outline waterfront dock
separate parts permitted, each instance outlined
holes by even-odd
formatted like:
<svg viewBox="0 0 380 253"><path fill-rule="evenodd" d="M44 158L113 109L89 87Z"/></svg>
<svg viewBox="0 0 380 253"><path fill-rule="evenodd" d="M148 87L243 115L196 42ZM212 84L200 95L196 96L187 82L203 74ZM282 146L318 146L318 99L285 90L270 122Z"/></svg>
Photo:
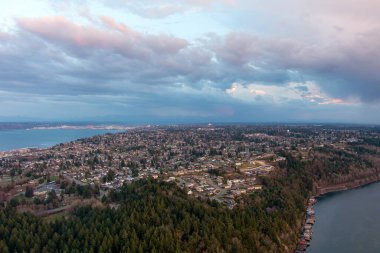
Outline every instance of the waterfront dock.
<svg viewBox="0 0 380 253"><path fill-rule="evenodd" d="M304 223L302 229L301 227L300 235L297 247L295 253L304 253L310 244L312 237L313 232L312 229L315 222L315 217L314 206L317 201L316 198L312 197L308 200L308 202L306 206L306 214Z"/></svg>

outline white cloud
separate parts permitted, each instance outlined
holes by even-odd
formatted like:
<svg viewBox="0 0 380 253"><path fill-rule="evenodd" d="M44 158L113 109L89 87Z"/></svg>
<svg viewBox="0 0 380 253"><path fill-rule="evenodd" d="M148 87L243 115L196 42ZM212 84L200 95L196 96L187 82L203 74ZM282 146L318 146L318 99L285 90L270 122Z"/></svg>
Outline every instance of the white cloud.
<svg viewBox="0 0 380 253"><path fill-rule="evenodd" d="M266 85L253 83L244 85L236 82L224 91L235 99L241 100L250 103L271 103L280 104L294 101L298 101L321 105L342 104L351 104L354 102L347 102L340 98L332 98L322 92L318 84L314 82L308 82L302 83L290 82L284 85Z"/></svg>

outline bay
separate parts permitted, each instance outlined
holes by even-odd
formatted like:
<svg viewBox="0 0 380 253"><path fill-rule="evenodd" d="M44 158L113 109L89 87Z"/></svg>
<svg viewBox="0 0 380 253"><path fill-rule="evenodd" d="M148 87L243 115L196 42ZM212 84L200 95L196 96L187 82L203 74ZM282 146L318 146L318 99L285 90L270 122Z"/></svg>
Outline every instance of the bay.
<svg viewBox="0 0 380 253"><path fill-rule="evenodd" d="M30 147L39 148L47 148L56 145L56 144L68 142L83 138L89 137L102 134L111 133L122 132L119 130L109 130L87 129L47 129L43 130L0 130L0 151L6 151L10 150Z"/></svg>
<svg viewBox="0 0 380 253"><path fill-rule="evenodd" d="M316 223L313 228L313 236L310 247L308 248L307 253L362 253L360 252L371 253L380 252L380 183L379 182L361 188L337 193L329 194L321 198L315 206Z"/></svg>

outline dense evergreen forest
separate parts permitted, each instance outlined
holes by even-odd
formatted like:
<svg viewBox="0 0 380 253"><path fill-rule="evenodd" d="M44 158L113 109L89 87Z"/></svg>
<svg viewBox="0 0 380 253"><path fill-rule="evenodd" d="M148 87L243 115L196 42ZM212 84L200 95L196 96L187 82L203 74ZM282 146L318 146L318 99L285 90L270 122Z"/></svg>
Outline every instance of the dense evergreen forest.
<svg viewBox="0 0 380 253"><path fill-rule="evenodd" d="M378 152L374 146L365 146L354 143L356 144L351 144L344 150L326 146L313 149L309 154L309 160L305 167L306 171L310 172L310 177L313 178L314 182L320 185L333 185L352 181L360 178L364 176L376 175L379 174L378 159L377 154Z"/></svg>
<svg viewBox="0 0 380 253"><path fill-rule="evenodd" d="M121 205L117 208L79 207L68 218L46 221L26 213L22 214L17 213L11 207L0 209L0 252L166 252L277 252L292 252L296 244L299 228L304 212L304 204L312 188L312 182L304 169L304 163L289 156L277 174L263 178L264 189L241 199L239 206L231 210L226 208L215 202L207 202L190 197L174 184L149 180L138 181L130 185L125 184L120 191L113 193L110 197Z"/></svg>

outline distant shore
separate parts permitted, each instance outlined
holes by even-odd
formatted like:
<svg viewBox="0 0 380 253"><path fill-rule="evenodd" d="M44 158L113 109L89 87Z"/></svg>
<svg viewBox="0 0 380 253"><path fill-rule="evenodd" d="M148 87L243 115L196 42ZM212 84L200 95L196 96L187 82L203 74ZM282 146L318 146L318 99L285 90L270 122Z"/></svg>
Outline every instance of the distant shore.
<svg viewBox="0 0 380 253"><path fill-rule="evenodd" d="M40 150L49 149L47 148L30 147L24 147L26 148L21 148L8 150L4 151L0 151L0 158L5 157L11 155L19 154L22 153L26 153L35 150Z"/></svg>
<svg viewBox="0 0 380 253"><path fill-rule="evenodd" d="M28 130L56 130L60 129L79 130L129 130L135 128L135 127L120 125L60 125L56 126L39 126L25 129Z"/></svg>
<svg viewBox="0 0 380 253"><path fill-rule="evenodd" d="M103 126L97 126L96 128L89 126L64 126L56 127L30 128L28 129L0 130L0 158L14 154L29 152L36 150L49 148L61 143L65 143L102 134L126 132L135 128L124 126L120 128L116 126L105 125Z"/></svg>
<svg viewBox="0 0 380 253"><path fill-rule="evenodd" d="M345 191L353 189L362 187L380 181L380 172L377 172L373 174L362 178L353 180L345 183L333 185L322 187L317 187L316 193L315 196L317 197L321 197L327 194L337 192Z"/></svg>

